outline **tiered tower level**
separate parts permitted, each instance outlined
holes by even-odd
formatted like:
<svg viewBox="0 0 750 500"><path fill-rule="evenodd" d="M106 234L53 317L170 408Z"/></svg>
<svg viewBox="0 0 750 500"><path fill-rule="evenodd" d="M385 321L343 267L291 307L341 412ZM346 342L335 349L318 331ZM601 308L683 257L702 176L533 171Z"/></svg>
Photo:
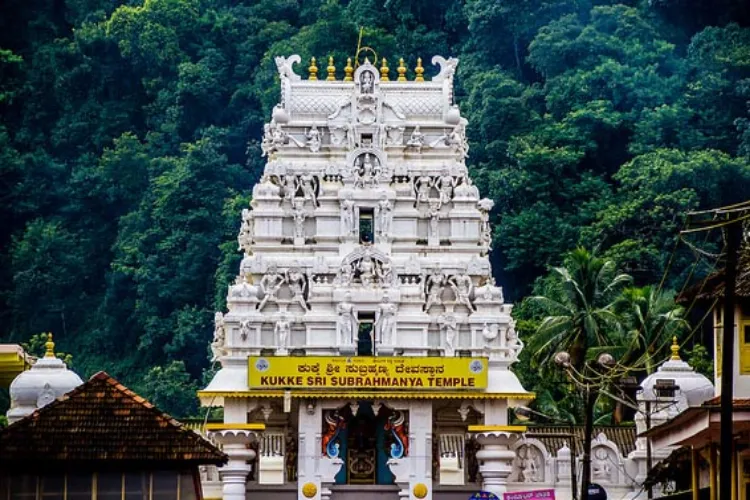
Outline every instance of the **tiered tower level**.
<svg viewBox="0 0 750 500"><path fill-rule="evenodd" d="M522 348L501 289L493 280L488 256L491 240L489 217L494 201L482 198L469 177L466 162L469 155L465 121L453 100L453 80L458 60L433 57L439 73L427 82L420 60L414 81L405 80L406 68L400 62L395 81L389 79L387 65L378 68L365 59L356 69L347 63L345 80L335 80L333 64L329 61L328 79L318 78L314 59L306 81L294 72L300 56L276 57L282 96L263 132L262 149L267 161L261 182L254 186L251 207L243 210L238 243L244 254L236 281L228 288L227 313L217 312L212 353L222 367L200 396L204 403L225 406L225 429L232 423L247 423L249 410L283 397L285 410L293 413L291 399L306 397L305 404L315 406L315 393L296 394L294 381L269 378L262 387L248 386L248 366L259 358L272 361L284 356L473 358L481 361L478 370L487 370L487 384L478 388L466 384L464 378L435 382L439 387L411 386L411 390L441 389L443 398L453 398L465 413L471 405L485 424L506 424L508 399L530 398L510 369ZM379 410L378 395L387 407L387 386L355 387L370 390L367 397ZM414 430L416 411L403 408ZM424 483L432 472L425 471L418 480ZM305 474L300 451L299 477ZM427 431L432 434L431 405ZM324 422L320 419L316 424L319 435ZM301 427L302 421L284 424ZM321 398L334 397L329 390Z"/></svg>

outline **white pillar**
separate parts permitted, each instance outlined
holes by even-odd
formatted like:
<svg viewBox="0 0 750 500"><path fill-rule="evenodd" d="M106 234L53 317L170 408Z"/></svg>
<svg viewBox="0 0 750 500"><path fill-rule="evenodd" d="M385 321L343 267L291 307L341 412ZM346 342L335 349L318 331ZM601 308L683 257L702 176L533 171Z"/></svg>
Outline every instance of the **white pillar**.
<svg viewBox="0 0 750 500"><path fill-rule="evenodd" d="M494 426L498 428L494 431L491 426L486 426L487 430L482 430L476 433L475 438L482 448L475 454L480 463L479 471L482 477L482 489L493 493L500 497L507 491L507 482L512 470L512 463L516 453L510 449L521 437L519 430L514 430L509 426ZM500 430L505 427L509 430Z"/></svg>
<svg viewBox="0 0 750 500"><path fill-rule="evenodd" d="M237 429L226 429L212 432L211 437L221 444L223 452L229 457L227 464L219 468L219 474L222 484L223 500L246 500L246 484L248 475L252 469L250 463L256 456L255 451L249 448L249 444L257 435L252 431Z"/></svg>
<svg viewBox="0 0 750 500"><path fill-rule="evenodd" d="M298 467L297 476L298 500L329 500L331 492L329 486L334 483L336 474L340 471L343 461L338 458L333 459L328 457L324 457L322 451L322 410L320 404L311 401L299 405L298 422Z"/></svg>

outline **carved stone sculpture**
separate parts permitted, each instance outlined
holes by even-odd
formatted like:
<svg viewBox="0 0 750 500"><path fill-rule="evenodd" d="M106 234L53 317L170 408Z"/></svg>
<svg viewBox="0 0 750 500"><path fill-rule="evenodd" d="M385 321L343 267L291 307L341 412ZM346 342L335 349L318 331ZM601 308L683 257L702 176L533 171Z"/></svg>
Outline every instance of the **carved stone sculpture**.
<svg viewBox="0 0 750 500"><path fill-rule="evenodd" d="M337 305L337 312L338 316L337 325L339 341L344 345L354 345L354 334L357 330L358 326L358 322L353 310L353 306L350 302L351 298L349 294L347 294L344 301Z"/></svg>
<svg viewBox="0 0 750 500"><path fill-rule="evenodd" d="M457 275L452 278L450 282L453 290L456 296L456 302L464 305L471 311L475 310L471 300L471 296L474 286L471 277L465 274Z"/></svg>
<svg viewBox="0 0 750 500"><path fill-rule="evenodd" d="M414 149L420 155L425 144L425 136L420 130L419 124L417 125L410 136L410 137L406 144L407 148Z"/></svg>
<svg viewBox="0 0 750 500"><path fill-rule="evenodd" d="M386 194L384 194L375 209L375 216L378 223L376 227L376 242L386 242L389 240L391 233L392 209L392 204L388 199Z"/></svg>
<svg viewBox="0 0 750 500"><path fill-rule="evenodd" d="M305 296L306 277L299 269L299 267L292 267L287 273L286 279L292 294L292 301L298 303L304 311L309 309Z"/></svg>
<svg viewBox="0 0 750 500"><path fill-rule="evenodd" d="M345 199L341 200L340 204L341 212L341 234L345 237L353 235L356 231L355 218L355 203L352 199L352 194L347 192Z"/></svg>
<svg viewBox="0 0 750 500"><path fill-rule="evenodd" d="M384 294L382 301L376 314L375 325L377 339L384 345L391 345L396 326L396 315L397 306L390 302L388 295Z"/></svg>
<svg viewBox="0 0 750 500"><path fill-rule="evenodd" d="M321 146L322 142L321 135L319 131L314 124L311 129L306 133L307 145L311 152L316 153L320 151Z"/></svg>
<svg viewBox="0 0 750 500"><path fill-rule="evenodd" d="M274 332L277 342L278 347L282 350L286 350L288 343L290 333L291 329L291 324L289 320L286 315L282 315L276 323L275 325Z"/></svg>
<svg viewBox="0 0 750 500"><path fill-rule="evenodd" d="M226 338L226 330L223 313L221 312L216 312L214 322L215 326L214 333L214 337L210 347L211 347L212 357L211 361L214 362L218 360L225 353L224 349Z"/></svg>
<svg viewBox="0 0 750 500"><path fill-rule="evenodd" d="M445 342L444 347L446 356L454 356L456 345L456 340L458 329L458 319L452 314L443 314L438 317L438 323L444 336Z"/></svg>
<svg viewBox="0 0 750 500"><path fill-rule="evenodd" d="M271 301L276 302L278 299L277 294L285 279L283 275L277 272L275 263L269 266L268 272L261 278L260 287L264 295L261 301L258 305L258 310L261 311L268 302Z"/></svg>

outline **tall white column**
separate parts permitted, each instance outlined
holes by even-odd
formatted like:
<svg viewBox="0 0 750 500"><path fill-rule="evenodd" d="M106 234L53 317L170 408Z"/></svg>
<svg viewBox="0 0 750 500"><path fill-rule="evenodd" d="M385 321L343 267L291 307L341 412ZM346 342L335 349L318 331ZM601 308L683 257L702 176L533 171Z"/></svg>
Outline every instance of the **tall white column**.
<svg viewBox="0 0 750 500"><path fill-rule="evenodd" d="M516 453L510 449L521 437L521 433L526 429L522 427L517 429L512 426L479 426L475 435L476 441L481 445L481 449L475 454L480 463L479 471L482 477L482 489L493 493L500 497L507 491L507 482L512 470L512 463Z"/></svg>
<svg viewBox="0 0 750 500"><path fill-rule="evenodd" d="M223 452L229 457L227 464L219 468L219 474L222 484L223 500L246 500L246 484L248 475L253 467L248 463L253 461L256 455L255 451L249 448L249 444L256 438L255 432L241 429L223 429L211 433L212 438L221 444Z"/></svg>
<svg viewBox="0 0 750 500"><path fill-rule="evenodd" d="M343 461L338 458L323 457L321 441L322 437L322 409L320 405L313 401L299 405L298 422L298 500L328 500L331 494L329 486L334 483L336 474L340 471Z"/></svg>

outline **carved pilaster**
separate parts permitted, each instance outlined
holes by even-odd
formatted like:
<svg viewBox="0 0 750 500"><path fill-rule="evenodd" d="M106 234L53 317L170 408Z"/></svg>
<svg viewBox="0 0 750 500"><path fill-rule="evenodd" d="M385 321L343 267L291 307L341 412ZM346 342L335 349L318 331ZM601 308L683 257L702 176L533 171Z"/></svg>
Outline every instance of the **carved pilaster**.
<svg viewBox="0 0 750 500"><path fill-rule="evenodd" d="M475 455L481 463L479 470L482 480L482 489L493 493L501 497L507 490L508 478L512 471L512 464L515 457L515 452L511 450L515 443L522 437L521 433L525 431L525 427L513 426L469 426L469 432L476 431L475 438L481 448Z"/></svg>

